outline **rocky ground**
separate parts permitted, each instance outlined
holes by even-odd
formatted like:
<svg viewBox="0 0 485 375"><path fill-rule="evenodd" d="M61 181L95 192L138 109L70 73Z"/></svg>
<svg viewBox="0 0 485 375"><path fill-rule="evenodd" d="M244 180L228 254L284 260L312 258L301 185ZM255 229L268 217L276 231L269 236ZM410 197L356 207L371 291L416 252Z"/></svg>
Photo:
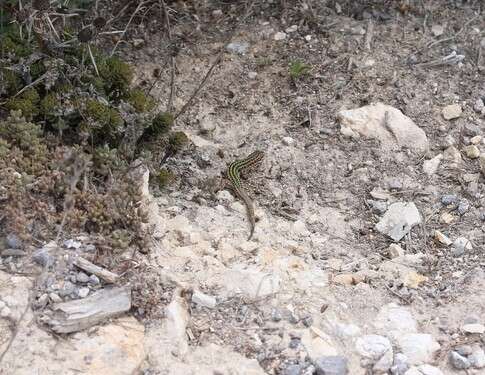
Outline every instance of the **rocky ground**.
<svg viewBox="0 0 485 375"><path fill-rule="evenodd" d="M360 6L344 1L287 2L256 2L227 45L228 17L238 7L229 4L199 9L198 17L184 18L183 8L174 7L171 37L179 42L174 89L174 106L181 109L223 49L223 57L186 113L177 120L177 128L188 134L191 144L178 159L169 159L166 166L178 177L165 191L153 190L148 184L148 170L141 165L132 170L143 196L140 204L148 214L151 231L150 246L146 253L122 252L112 264L104 258L101 271L78 262L96 250L96 242L84 235L38 246L28 258L19 238L7 235L0 259L0 374L286 374L383 374L406 375L485 374L485 200L484 196L485 160L485 20L481 1L440 1ZM133 27L132 42L119 50L137 66L137 77L165 107L170 94L170 72L166 70L154 81L154 74L167 60L167 35L146 22ZM242 179L254 203L257 220L254 237L248 242L249 227L244 205L226 189L218 190L220 176L230 162L259 149L266 153L262 165ZM92 310L98 324L82 326ZM122 286L114 300L102 293ZM103 309L122 313L115 318Z"/></svg>

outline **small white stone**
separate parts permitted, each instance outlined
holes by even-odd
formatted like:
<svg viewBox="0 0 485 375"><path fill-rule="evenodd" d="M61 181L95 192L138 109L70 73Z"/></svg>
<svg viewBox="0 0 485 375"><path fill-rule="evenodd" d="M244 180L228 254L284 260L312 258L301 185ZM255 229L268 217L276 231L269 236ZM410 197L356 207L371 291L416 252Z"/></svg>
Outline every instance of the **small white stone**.
<svg viewBox="0 0 485 375"><path fill-rule="evenodd" d="M293 232L300 235L307 236L310 234L304 222L300 220L296 220L292 225Z"/></svg>
<svg viewBox="0 0 485 375"><path fill-rule="evenodd" d="M452 105L445 106L442 110L442 114L445 119L448 120L454 119L460 117L462 113L462 109L460 105L458 104L450 104Z"/></svg>
<svg viewBox="0 0 485 375"><path fill-rule="evenodd" d="M472 354L467 358L471 361L470 362L474 368L484 368L485 366L485 353L483 349L478 345L474 346Z"/></svg>
<svg viewBox="0 0 485 375"><path fill-rule="evenodd" d="M404 249L402 249L402 247L397 244L391 244L388 248L388 253L391 259L393 259L404 255Z"/></svg>
<svg viewBox="0 0 485 375"><path fill-rule="evenodd" d="M473 144L473 145L466 146L464 149L464 151L467 157L471 159L475 159L479 157L480 155L480 151L477 146Z"/></svg>
<svg viewBox="0 0 485 375"><path fill-rule="evenodd" d="M480 113L481 113L484 108L485 108L485 104L481 98L477 98L474 104L473 108L475 112Z"/></svg>
<svg viewBox="0 0 485 375"><path fill-rule="evenodd" d="M0 312L0 317L4 318L8 318L11 314L11 309L9 307L5 306L4 308L3 306L3 310L2 308Z"/></svg>
<svg viewBox="0 0 485 375"><path fill-rule="evenodd" d="M436 173L443 158L443 154L440 154L429 160L425 160L423 163L423 171L429 176L430 176Z"/></svg>
<svg viewBox="0 0 485 375"><path fill-rule="evenodd" d="M217 304L217 303L216 299L212 296L208 295L197 290L195 290L192 295L192 302L197 304L203 306L210 308L214 308Z"/></svg>
<svg viewBox="0 0 485 375"><path fill-rule="evenodd" d="M466 324L461 327L461 329L462 331L467 333L474 334L476 333L481 334L485 333L485 327L483 324L475 323L469 323L471 324Z"/></svg>
<svg viewBox="0 0 485 375"><path fill-rule="evenodd" d="M294 139L291 137L283 137L282 141L283 143L284 144L288 146L292 145L294 143Z"/></svg>
<svg viewBox="0 0 485 375"><path fill-rule="evenodd" d="M434 238L439 242L444 245L447 246L451 245L453 243L450 238L445 235L441 232L437 230L435 230L434 234Z"/></svg>
<svg viewBox="0 0 485 375"><path fill-rule="evenodd" d="M255 79L257 76L258 75L257 72L252 71L248 73L248 78L251 79Z"/></svg>
<svg viewBox="0 0 485 375"><path fill-rule="evenodd" d="M310 42L312 40L312 36L311 35L307 35L303 38L308 42Z"/></svg>
<svg viewBox="0 0 485 375"><path fill-rule="evenodd" d="M444 32L444 27L441 25L436 24L432 26L431 30L434 36L441 36Z"/></svg>
<svg viewBox="0 0 485 375"><path fill-rule="evenodd" d="M289 27L284 31L289 34L290 33L296 32L298 29L298 25L293 25Z"/></svg>
<svg viewBox="0 0 485 375"><path fill-rule="evenodd" d="M470 143L474 145L479 145L482 141L482 136L478 135L476 136L475 136L470 139Z"/></svg>
<svg viewBox="0 0 485 375"><path fill-rule="evenodd" d="M78 291L78 295L80 298L84 298L88 296L90 291L90 289L86 287L82 288L81 287Z"/></svg>
<svg viewBox="0 0 485 375"><path fill-rule="evenodd" d="M443 372L438 368L434 366L432 366L428 364L425 364L418 366L419 373L423 375L443 375ZM407 373L408 372L404 373L407 374Z"/></svg>
<svg viewBox="0 0 485 375"><path fill-rule="evenodd" d="M286 33L282 32L278 32L274 34L273 39L276 41L280 41L286 39Z"/></svg>

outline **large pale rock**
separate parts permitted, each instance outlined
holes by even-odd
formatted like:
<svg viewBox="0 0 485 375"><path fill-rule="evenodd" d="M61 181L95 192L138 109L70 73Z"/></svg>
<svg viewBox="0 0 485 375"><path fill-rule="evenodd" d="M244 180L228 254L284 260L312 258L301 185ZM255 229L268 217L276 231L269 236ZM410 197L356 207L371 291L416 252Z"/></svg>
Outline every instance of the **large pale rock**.
<svg viewBox="0 0 485 375"><path fill-rule="evenodd" d="M400 240L411 230L414 225L421 223L422 219L420 214L417 208L413 202L398 202L391 205L380 221L376 224L376 228L379 232L387 235L396 242Z"/></svg>
<svg viewBox="0 0 485 375"><path fill-rule="evenodd" d="M379 332L386 335L394 340L401 335L405 333L413 333L417 332L417 323L408 308L393 303L389 303L381 308L374 322L374 325Z"/></svg>
<svg viewBox="0 0 485 375"><path fill-rule="evenodd" d="M391 343L386 337L377 335L366 335L357 339L355 344L356 350L361 356L368 359L373 365L374 373L387 373L393 362L393 351Z"/></svg>
<svg viewBox="0 0 485 375"><path fill-rule="evenodd" d="M222 276L222 286L225 292L229 295L241 293L250 298L258 298L278 292L280 288L280 277L275 274L263 272L254 267L249 267L245 269L239 268L228 269Z"/></svg>
<svg viewBox="0 0 485 375"><path fill-rule="evenodd" d="M348 110L343 110L338 113L338 117L340 121L342 134L356 138L360 137L376 139L380 141L383 149L388 150L397 150L403 147L408 147L416 152L423 153L427 151L429 147L428 139L424 131L420 128L408 117L403 114L399 109L381 103L377 103L356 109Z"/></svg>
<svg viewBox="0 0 485 375"><path fill-rule="evenodd" d="M403 354L408 358L409 364L414 365L419 365L431 362L434 358L435 353L440 349L440 344L434 340L434 339L430 334L416 333L410 333L397 337L397 344Z"/></svg>

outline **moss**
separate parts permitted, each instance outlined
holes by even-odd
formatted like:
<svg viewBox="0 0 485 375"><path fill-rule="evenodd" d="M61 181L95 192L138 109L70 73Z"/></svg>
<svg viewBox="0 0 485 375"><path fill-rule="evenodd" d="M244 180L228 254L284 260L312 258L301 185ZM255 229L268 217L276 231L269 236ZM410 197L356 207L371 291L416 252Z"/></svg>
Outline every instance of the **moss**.
<svg viewBox="0 0 485 375"><path fill-rule="evenodd" d="M155 107L155 102L152 98L148 96L140 89L134 89L130 91L127 101L139 112L147 112L151 110Z"/></svg>
<svg viewBox="0 0 485 375"><path fill-rule="evenodd" d="M111 96L116 97L124 96L127 92L130 84L133 78L133 72L131 66L117 57L114 56L106 59L98 65L99 74L105 82L104 86L106 90Z"/></svg>
<svg viewBox="0 0 485 375"><path fill-rule="evenodd" d="M180 150L185 145L188 143L188 139L187 135L183 132L179 131L180 132L175 132L170 135L169 139L169 143L171 147L172 151L176 152Z"/></svg>
<svg viewBox="0 0 485 375"><path fill-rule="evenodd" d="M158 183L160 188L162 189L166 187L172 183L175 179L175 175L170 171L166 169L161 169L158 174Z"/></svg>
<svg viewBox="0 0 485 375"><path fill-rule="evenodd" d="M31 119L39 114L39 102L40 98L38 93L34 88L30 88L17 97L13 97L8 100L6 104L7 109L15 111L20 111L27 119Z"/></svg>
<svg viewBox="0 0 485 375"><path fill-rule="evenodd" d="M300 61L294 61L290 63L289 72L291 78L296 79L297 79L305 75L309 74L310 68L310 66Z"/></svg>
<svg viewBox="0 0 485 375"><path fill-rule="evenodd" d="M42 143L42 128L38 125L26 121L21 112L19 111L12 111L9 117L4 121L0 121L0 138L18 147L23 150L33 150L38 148Z"/></svg>
<svg viewBox="0 0 485 375"><path fill-rule="evenodd" d="M162 112L155 116L150 127L150 131L155 135L168 133L172 127L174 123L174 117L171 113L167 112Z"/></svg>
<svg viewBox="0 0 485 375"><path fill-rule="evenodd" d="M124 122L121 116L117 110L106 105L98 101L93 99L86 100L85 106L86 116L100 125L103 129L103 133L107 134L111 133L119 128Z"/></svg>
<svg viewBox="0 0 485 375"><path fill-rule="evenodd" d="M18 25L14 23L10 23L4 30L2 35L0 35L0 53L8 53L18 58L21 57L25 57L29 56L32 52L32 48L28 43L26 39L21 38Z"/></svg>
<svg viewBox="0 0 485 375"><path fill-rule="evenodd" d="M48 93L40 102L40 112L45 116L49 116L54 114L56 109L59 105L60 104L58 99L55 93Z"/></svg>
<svg viewBox="0 0 485 375"><path fill-rule="evenodd" d="M43 61L39 60L31 65L30 68L30 74L33 80L37 79L47 71L43 63Z"/></svg>
<svg viewBox="0 0 485 375"><path fill-rule="evenodd" d="M3 68L0 75L0 82L6 90L9 95L13 95L19 91L22 87L23 82L19 74L11 69Z"/></svg>

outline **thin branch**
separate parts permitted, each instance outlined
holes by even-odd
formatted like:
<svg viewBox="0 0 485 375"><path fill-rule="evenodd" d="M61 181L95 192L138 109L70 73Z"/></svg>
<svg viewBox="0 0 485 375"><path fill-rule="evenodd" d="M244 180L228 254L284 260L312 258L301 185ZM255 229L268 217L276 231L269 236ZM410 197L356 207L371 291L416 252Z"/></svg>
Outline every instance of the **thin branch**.
<svg viewBox="0 0 485 375"><path fill-rule="evenodd" d="M143 1L139 3L139 4L135 10L130 17L130 18L127 24L124 29L122 34L117 42L113 48L113 49L111 52L110 56L113 56L118 46L122 41L129 27L135 16L141 9L145 4L147 2Z"/></svg>
<svg viewBox="0 0 485 375"><path fill-rule="evenodd" d="M167 112L171 113L173 109L173 98L175 82L175 58L174 51L170 51L170 70L171 68L170 75L170 92L168 101L167 106ZM164 0L159 0L162 6L165 18L165 21L167 29L167 34L170 46L171 46L173 50L172 40L172 36L170 24L170 19L167 6Z"/></svg>
<svg viewBox="0 0 485 375"><path fill-rule="evenodd" d="M230 33L220 48L219 53L204 77L201 82L190 97L188 101L184 104L180 111L174 116L174 120L175 120L187 111L190 106L195 98L201 90L205 84L215 68L222 59L226 46L232 39L236 33L239 27L248 17L254 4L254 0L253 0L247 8L245 15L241 17L239 21Z"/></svg>

